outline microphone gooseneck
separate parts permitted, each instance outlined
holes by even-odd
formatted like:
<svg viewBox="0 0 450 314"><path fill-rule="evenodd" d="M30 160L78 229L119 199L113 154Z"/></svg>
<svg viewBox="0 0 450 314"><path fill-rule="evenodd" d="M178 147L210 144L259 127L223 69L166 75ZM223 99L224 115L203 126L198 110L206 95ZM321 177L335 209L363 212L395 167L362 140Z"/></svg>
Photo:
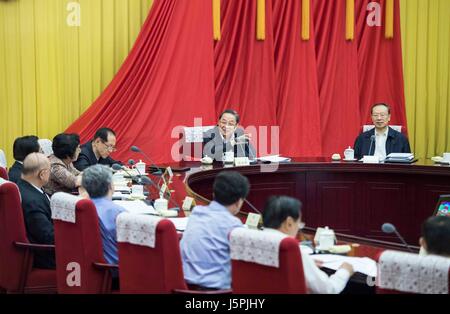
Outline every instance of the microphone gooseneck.
<svg viewBox="0 0 450 314"><path fill-rule="evenodd" d="M151 166L157 169L157 172L153 173L155 175L162 175L163 172L162 171L153 161L149 156L138 147L133 145L130 148L131 151L136 152L141 154L150 162Z"/></svg>
<svg viewBox="0 0 450 314"><path fill-rule="evenodd" d="M389 223L384 223L381 228L381 229L383 232L388 234L395 233L397 237L401 240L402 243L405 247L410 253L414 253L413 250L412 250L393 224Z"/></svg>
<svg viewBox="0 0 450 314"><path fill-rule="evenodd" d="M256 212L261 215L263 214L251 203L246 199L244 199L244 202L248 205Z"/></svg>
<svg viewBox="0 0 450 314"><path fill-rule="evenodd" d="M370 138L371 141L369 149L368 155L371 155L371 152L373 144L375 141L375 135L372 135Z"/></svg>
<svg viewBox="0 0 450 314"><path fill-rule="evenodd" d="M129 172L127 171L125 167L119 164L116 163L112 165L112 169L116 171L122 170L129 175L132 179L135 178L137 183L140 184L142 184L142 177L140 176L134 176Z"/></svg>

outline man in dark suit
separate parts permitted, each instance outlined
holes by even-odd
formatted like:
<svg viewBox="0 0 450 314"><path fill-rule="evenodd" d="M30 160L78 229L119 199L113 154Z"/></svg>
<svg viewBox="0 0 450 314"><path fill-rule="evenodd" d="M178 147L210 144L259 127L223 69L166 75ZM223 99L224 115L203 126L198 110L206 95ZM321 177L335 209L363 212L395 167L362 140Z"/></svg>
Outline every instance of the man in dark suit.
<svg viewBox="0 0 450 314"><path fill-rule="evenodd" d="M389 122L391 117L390 108L387 104L382 103L378 103L373 105L371 110L372 120L374 124L374 128L359 135L355 140L354 149L355 158L360 159L365 155L373 155L378 156L380 160L384 160L390 153L411 153L409 142L405 135L389 127Z"/></svg>
<svg viewBox="0 0 450 314"><path fill-rule="evenodd" d="M203 154L212 158L218 161L222 161L224 152L228 152L233 151L235 157L249 157L249 159L256 159L256 151L249 141L250 139L250 134L245 134L243 129L239 127L240 118L237 112L227 108L220 116L217 126L203 133L203 142L204 146L203 150Z"/></svg>
<svg viewBox="0 0 450 314"><path fill-rule="evenodd" d="M116 150L116 137L115 133L112 129L106 128L101 128L95 132L94 139L90 141L81 146L81 151L77 159L74 163L75 168L82 171L92 165L101 164L111 166L115 163L121 164L120 162L116 161L110 157L110 154Z"/></svg>
<svg viewBox="0 0 450 314"><path fill-rule="evenodd" d="M32 153L40 151L40 146L38 142L38 136L24 136L18 138L14 141L13 148L13 154L15 161L11 168L9 170L8 177L9 175L9 180L17 184L21 177L23 166L23 162L26 156Z"/></svg>
<svg viewBox="0 0 450 314"><path fill-rule="evenodd" d="M48 183L50 172L50 163L48 159L44 154L38 153L31 153L25 158L22 173L22 180L20 180L18 186L20 191L22 206L27 234L28 239L31 243L42 244L54 244L54 232L53 223L51 217L50 199L41 188ZM38 268L55 269L55 257L53 251L36 251L34 254L34 266Z"/></svg>

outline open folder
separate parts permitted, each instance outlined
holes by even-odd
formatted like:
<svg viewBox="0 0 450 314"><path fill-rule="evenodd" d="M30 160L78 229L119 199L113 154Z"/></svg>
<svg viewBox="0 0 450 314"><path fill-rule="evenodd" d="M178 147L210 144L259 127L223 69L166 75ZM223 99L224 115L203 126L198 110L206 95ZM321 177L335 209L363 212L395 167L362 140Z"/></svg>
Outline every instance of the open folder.
<svg viewBox="0 0 450 314"><path fill-rule="evenodd" d="M291 159L287 157L282 157L278 155L273 155L269 156L259 157L258 160L265 162L270 162L274 163L287 162L291 161Z"/></svg>
<svg viewBox="0 0 450 314"><path fill-rule="evenodd" d="M118 200L113 202L123 207L128 212L134 214L146 214L157 215L157 213L153 206L148 205L143 201L139 200L135 201L123 201Z"/></svg>
<svg viewBox="0 0 450 314"><path fill-rule="evenodd" d="M375 277L377 276L377 265L375 261L367 257L351 257L338 255L328 254L319 254L315 255L309 255L314 259L323 262L322 268L323 267L335 270L339 269L342 263L346 262L352 265L355 272L359 272L368 276Z"/></svg>

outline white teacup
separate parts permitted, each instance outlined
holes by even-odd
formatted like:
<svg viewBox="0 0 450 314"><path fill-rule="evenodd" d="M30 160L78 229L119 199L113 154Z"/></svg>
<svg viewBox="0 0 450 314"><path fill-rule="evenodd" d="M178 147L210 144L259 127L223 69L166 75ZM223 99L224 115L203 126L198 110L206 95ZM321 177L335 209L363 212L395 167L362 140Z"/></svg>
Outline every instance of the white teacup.
<svg viewBox="0 0 450 314"><path fill-rule="evenodd" d="M347 148L344 152L344 158L347 160L353 160L354 158L354 150L349 147L350 148Z"/></svg>
<svg viewBox="0 0 450 314"><path fill-rule="evenodd" d="M325 250L329 250L334 244L334 235L332 234L324 233L326 234L322 234L319 239L320 249Z"/></svg>
<svg viewBox="0 0 450 314"><path fill-rule="evenodd" d="M168 210L168 200L163 198L159 198L154 201L154 207L157 212L159 212L163 211Z"/></svg>
<svg viewBox="0 0 450 314"><path fill-rule="evenodd" d="M135 195L142 195L144 194L143 187L142 185L132 185L132 194Z"/></svg>
<svg viewBox="0 0 450 314"><path fill-rule="evenodd" d="M450 152L445 152L447 153L443 153L443 161L448 162L450 162Z"/></svg>

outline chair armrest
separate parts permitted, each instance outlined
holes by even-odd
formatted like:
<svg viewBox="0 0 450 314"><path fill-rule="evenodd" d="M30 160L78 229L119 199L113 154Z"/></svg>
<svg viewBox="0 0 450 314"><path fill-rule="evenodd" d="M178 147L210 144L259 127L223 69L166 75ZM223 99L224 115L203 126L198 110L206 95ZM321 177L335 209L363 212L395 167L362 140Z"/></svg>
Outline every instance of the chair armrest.
<svg viewBox="0 0 450 314"><path fill-rule="evenodd" d="M95 268L102 270L108 270L119 269L119 266L115 264L100 263L94 262L93 264Z"/></svg>
<svg viewBox="0 0 450 314"><path fill-rule="evenodd" d="M19 248L35 250L50 250L50 251L55 249L55 246L53 245L41 244L28 243L20 242L14 242L14 245Z"/></svg>
<svg viewBox="0 0 450 314"><path fill-rule="evenodd" d="M172 292L175 294L182 294L201 295L206 295L227 294L232 294L232 290L231 289L215 290L197 290L179 289L174 289Z"/></svg>

